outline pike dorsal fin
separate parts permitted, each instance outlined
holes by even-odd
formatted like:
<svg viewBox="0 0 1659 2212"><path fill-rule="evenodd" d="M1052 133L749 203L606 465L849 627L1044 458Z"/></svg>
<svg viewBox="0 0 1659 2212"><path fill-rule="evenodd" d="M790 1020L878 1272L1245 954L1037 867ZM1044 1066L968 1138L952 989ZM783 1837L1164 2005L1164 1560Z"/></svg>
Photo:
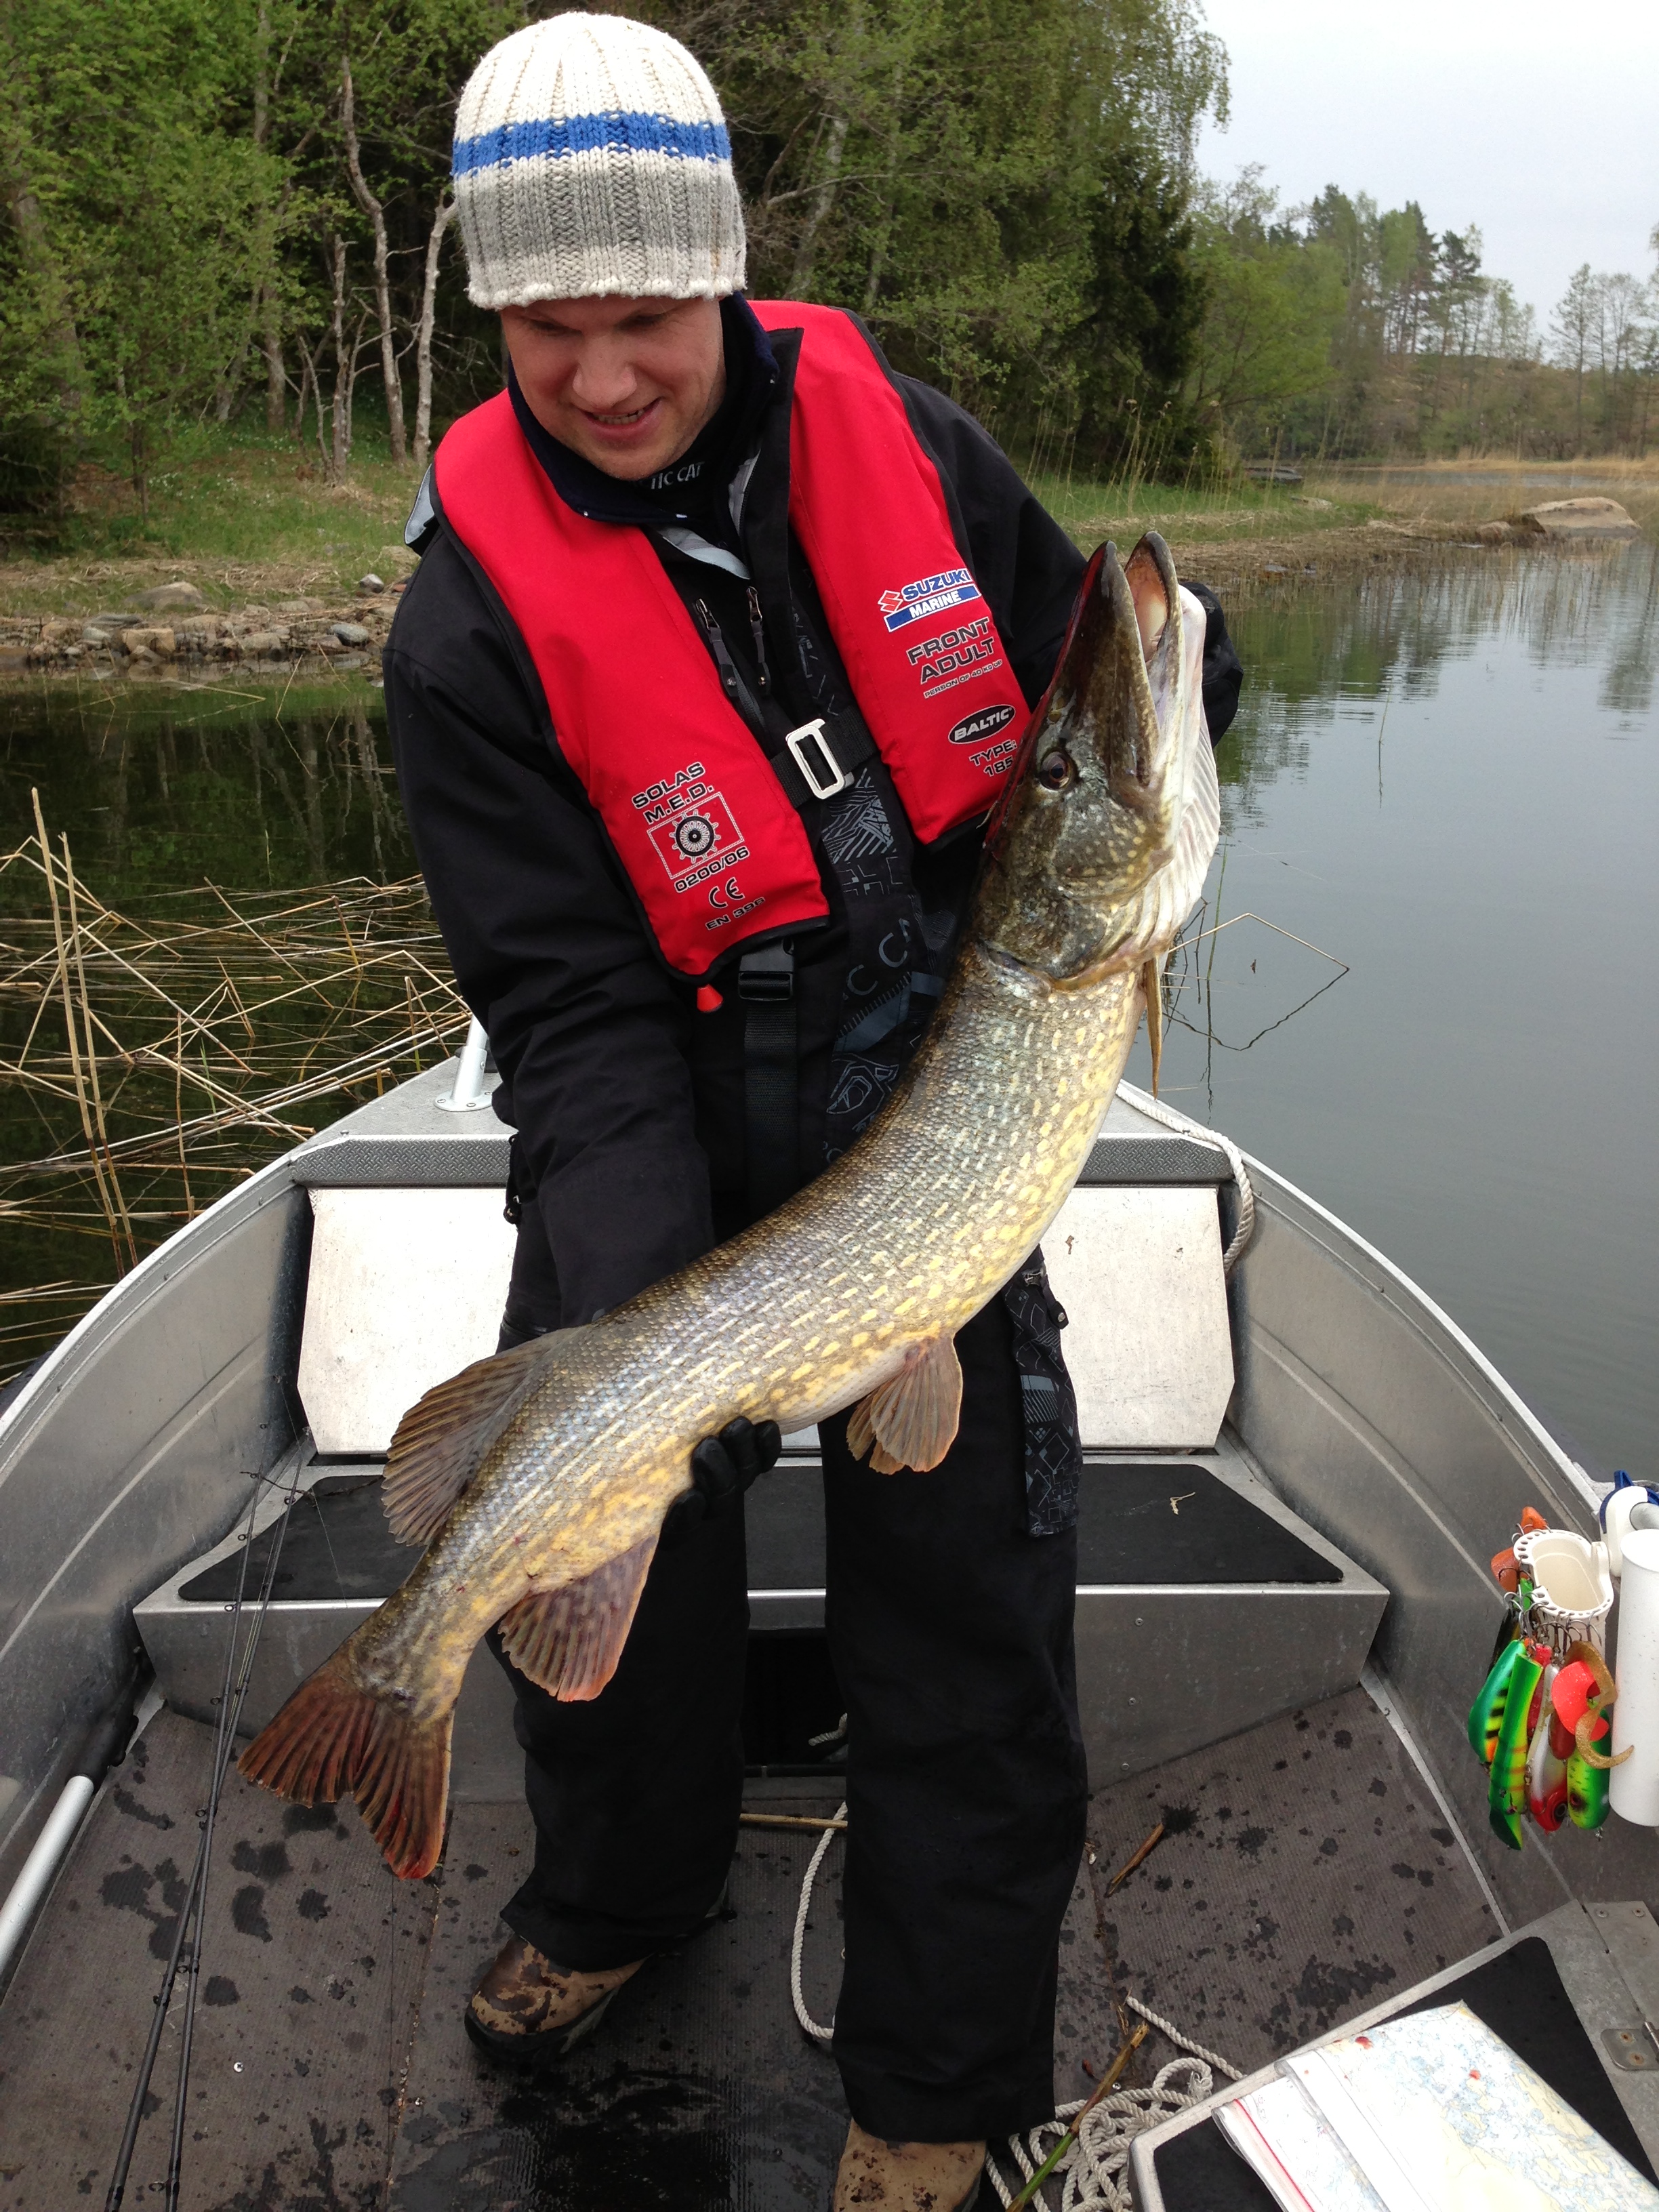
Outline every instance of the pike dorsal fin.
<svg viewBox="0 0 1659 2212"><path fill-rule="evenodd" d="M859 1459L868 1454L872 1471L889 1474L905 1469L929 1471L943 1460L957 1432L963 1388L962 1372L951 1338L941 1335L908 1348L902 1370L853 1407L848 1422L848 1449Z"/></svg>
<svg viewBox="0 0 1659 2212"><path fill-rule="evenodd" d="M533 1593L513 1606L497 1624L507 1658L529 1680L559 1700L575 1702L594 1699L615 1674L658 1542L654 1535L581 1579L551 1591Z"/></svg>
<svg viewBox="0 0 1659 2212"><path fill-rule="evenodd" d="M402 1419L392 1438L383 1483L383 1504L392 1534L401 1542L429 1544L489 1449L534 1385L547 1363L547 1339L538 1338L506 1353L480 1361L426 1393Z"/></svg>

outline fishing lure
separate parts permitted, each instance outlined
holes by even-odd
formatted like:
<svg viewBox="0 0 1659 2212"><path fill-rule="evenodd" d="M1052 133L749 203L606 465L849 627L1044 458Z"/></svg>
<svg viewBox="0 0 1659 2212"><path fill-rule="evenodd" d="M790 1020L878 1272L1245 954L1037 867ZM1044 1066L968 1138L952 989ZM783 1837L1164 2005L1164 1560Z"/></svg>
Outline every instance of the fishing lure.
<svg viewBox="0 0 1659 2212"><path fill-rule="evenodd" d="M1567 1759L1571 1748L1571 1738L1562 1746L1560 1725L1553 1710L1552 1692L1560 1668L1553 1660L1545 1669L1533 1702L1531 1743L1527 1759L1527 1808L1534 1822L1547 1833L1558 1831L1568 1817Z"/></svg>
<svg viewBox="0 0 1659 2212"><path fill-rule="evenodd" d="M1510 1668L1489 1784L1489 1819L1494 1833L1511 1849L1522 1849L1522 1814L1527 1806L1528 1756L1531 1736L1528 1726L1534 1697L1551 1655L1547 1645L1520 1643Z"/></svg>
<svg viewBox="0 0 1659 2212"><path fill-rule="evenodd" d="M1609 1814L1609 1764L1589 1745L1581 1749L1577 1747L1565 1765L1567 1811L1573 1826L1584 1830L1594 1830L1603 1826ZM1583 1724L1587 1730L1595 1729L1598 1723L1588 1714ZM1604 1717L1598 1724L1604 1731L1608 1724Z"/></svg>
<svg viewBox="0 0 1659 2212"><path fill-rule="evenodd" d="M1596 1747L1610 1733L1609 1711L1616 1693L1614 1682L1601 1655L1586 1642L1576 1642L1570 1647L1569 1663L1560 1669L1552 1691L1551 1707L1559 1727L1572 1733L1573 1748L1566 1761L1567 1810L1573 1826L1592 1831L1605 1824L1609 1810L1609 1772L1631 1755L1631 1747L1613 1758Z"/></svg>
<svg viewBox="0 0 1659 2212"><path fill-rule="evenodd" d="M1518 1618L1510 1615L1511 1625L1492 1662L1489 1673L1469 1711L1466 1732L1472 1748L1488 1767L1493 1762L1504 1713L1511 1678L1527 1648L1518 1634Z"/></svg>
<svg viewBox="0 0 1659 2212"><path fill-rule="evenodd" d="M1495 1665L1505 1649L1522 1632L1521 1601L1518 1592L1510 1594L1492 1645L1489 1668Z"/></svg>

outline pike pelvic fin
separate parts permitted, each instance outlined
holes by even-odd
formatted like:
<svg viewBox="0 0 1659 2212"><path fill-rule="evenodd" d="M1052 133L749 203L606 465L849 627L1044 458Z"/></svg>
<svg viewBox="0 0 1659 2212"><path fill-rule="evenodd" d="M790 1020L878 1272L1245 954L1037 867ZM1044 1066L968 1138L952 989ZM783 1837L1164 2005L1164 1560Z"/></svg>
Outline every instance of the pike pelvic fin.
<svg viewBox="0 0 1659 2212"><path fill-rule="evenodd" d="M908 1348L902 1372L854 1406L848 1422L848 1445L855 1458L868 1456L872 1471L887 1475L907 1468L928 1472L943 1460L957 1432L963 1388L962 1371L951 1338L941 1335Z"/></svg>
<svg viewBox="0 0 1659 2212"><path fill-rule="evenodd" d="M357 1683L344 1648L330 1656L300 1687L238 1759L239 1771L248 1778L302 1806L336 1802L345 1792L352 1794L390 1869L401 1878L419 1880L432 1870L441 1854L447 1797L453 1709L418 1723Z"/></svg>
<svg viewBox="0 0 1659 2212"><path fill-rule="evenodd" d="M1163 1040L1163 1011L1161 994L1161 961L1155 957L1144 963L1141 978L1152 1067L1152 1092L1155 1099L1158 1094Z"/></svg>
<svg viewBox="0 0 1659 2212"><path fill-rule="evenodd" d="M514 1604L497 1623L507 1658L531 1680L562 1702L587 1701L598 1697L616 1672L658 1542L655 1535L580 1580L551 1591L534 1593Z"/></svg>
<svg viewBox="0 0 1659 2212"><path fill-rule="evenodd" d="M428 1545L475 1473L482 1459L532 1389L546 1363L546 1340L538 1338L512 1351L477 1363L426 1393L403 1418L392 1438L383 1481L383 1504L392 1534L400 1541Z"/></svg>

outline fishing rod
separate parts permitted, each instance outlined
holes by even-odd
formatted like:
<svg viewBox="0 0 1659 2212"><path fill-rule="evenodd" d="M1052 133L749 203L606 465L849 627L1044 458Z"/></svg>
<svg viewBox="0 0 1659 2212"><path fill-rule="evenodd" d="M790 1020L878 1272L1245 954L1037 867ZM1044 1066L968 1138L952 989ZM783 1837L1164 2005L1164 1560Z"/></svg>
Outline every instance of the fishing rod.
<svg viewBox="0 0 1659 2212"><path fill-rule="evenodd" d="M248 1562L258 1509L268 1488L276 1486L269 1474L258 1475L245 1528L235 1595L233 1602L210 1771L210 1783L197 1853L160 1990L106 2200L105 2212L120 2212L151 2080L186 1942L193 1936L166 2196L167 2212L177 2212L181 2172L183 2132L204 1917L206 1887L216 1814L285 1540L288 1513L283 1513L264 1570L239 1671L237 1665L238 1638L245 1610ZM301 1493L296 1484L289 1484L286 1500L289 1509Z"/></svg>

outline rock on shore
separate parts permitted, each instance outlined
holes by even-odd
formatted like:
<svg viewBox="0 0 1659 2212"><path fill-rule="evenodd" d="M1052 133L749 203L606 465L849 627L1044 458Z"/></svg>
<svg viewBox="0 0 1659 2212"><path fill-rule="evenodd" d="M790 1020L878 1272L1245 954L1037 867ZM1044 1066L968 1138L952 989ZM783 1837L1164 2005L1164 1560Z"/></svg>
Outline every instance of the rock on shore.
<svg viewBox="0 0 1659 2212"><path fill-rule="evenodd" d="M349 610L319 599L295 599L270 605L252 604L223 614L209 611L204 594L193 585L176 582L136 593L123 608L101 615L0 619L0 673L175 673L192 665L203 672L212 663L313 660L319 667L385 645L402 586L394 585L376 602L355 601Z"/></svg>
<svg viewBox="0 0 1659 2212"><path fill-rule="evenodd" d="M1540 504L1507 519L1516 534L1549 539L1631 539L1640 536L1640 528L1620 503L1605 496L1582 496Z"/></svg>

